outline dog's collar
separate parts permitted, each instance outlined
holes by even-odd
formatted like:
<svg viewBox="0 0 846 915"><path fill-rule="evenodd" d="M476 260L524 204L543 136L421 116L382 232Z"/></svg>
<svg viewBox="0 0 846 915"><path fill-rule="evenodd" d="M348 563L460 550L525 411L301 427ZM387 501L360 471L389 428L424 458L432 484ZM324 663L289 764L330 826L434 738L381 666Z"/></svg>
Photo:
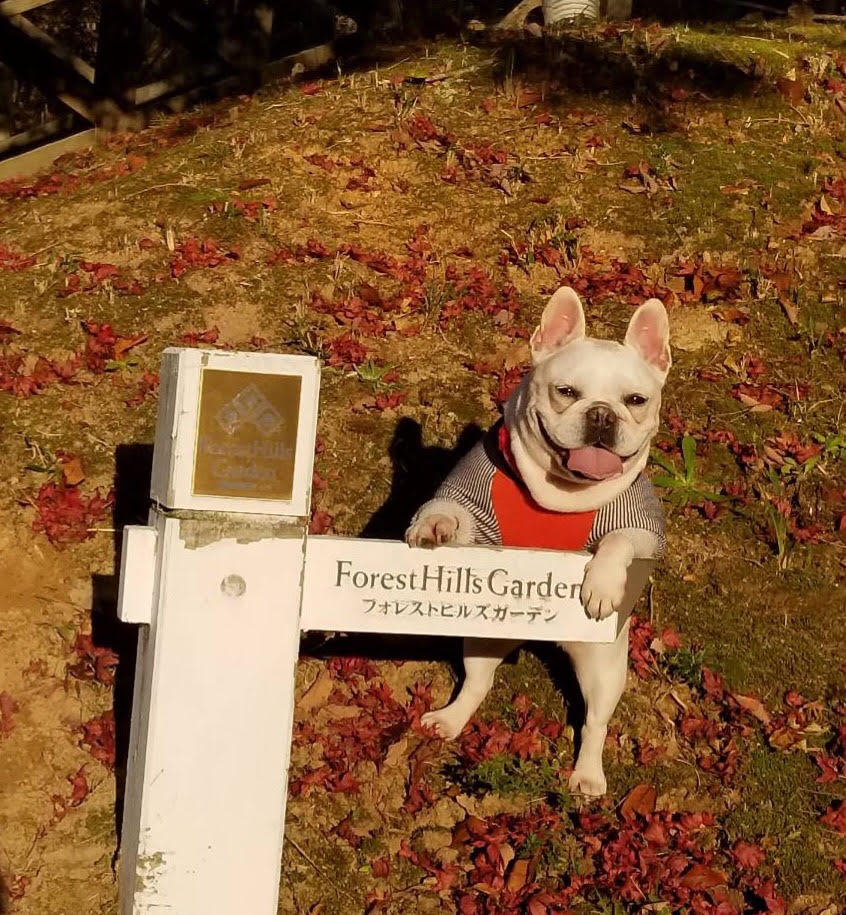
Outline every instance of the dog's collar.
<svg viewBox="0 0 846 915"><path fill-rule="evenodd" d="M500 419L491 427L485 441L485 449L489 458L495 466L518 483L524 485L511 448L510 434L504 420Z"/></svg>

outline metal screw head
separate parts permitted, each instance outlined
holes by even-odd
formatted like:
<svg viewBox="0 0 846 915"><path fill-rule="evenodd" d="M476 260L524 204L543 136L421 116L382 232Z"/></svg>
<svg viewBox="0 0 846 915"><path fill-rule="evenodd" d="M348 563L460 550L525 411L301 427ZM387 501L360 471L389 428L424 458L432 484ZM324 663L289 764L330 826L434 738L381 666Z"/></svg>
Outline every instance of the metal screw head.
<svg viewBox="0 0 846 915"><path fill-rule="evenodd" d="M242 576L235 574L230 574L223 578L220 586L223 594L230 597L240 597L246 592L246 582Z"/></svg>

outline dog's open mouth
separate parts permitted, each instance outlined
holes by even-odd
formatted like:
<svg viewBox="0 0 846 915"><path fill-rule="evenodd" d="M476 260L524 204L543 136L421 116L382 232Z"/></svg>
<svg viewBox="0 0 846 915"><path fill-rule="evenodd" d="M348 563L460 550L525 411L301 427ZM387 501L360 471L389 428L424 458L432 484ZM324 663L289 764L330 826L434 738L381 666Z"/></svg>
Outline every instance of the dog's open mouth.
<svg viewBox="0 0 846 915"><path fill-rule="evenodd" d="M565 449L558 445L548 433L543 422L538 415L538 424L541 432L548 445L558 454L562 467L574 475L592 481L602 481L621 475L624 469L623 464L623 458L602 445L588 445L577 448Z"/></svg>
<svg viewBox="0 0 846 915"><path fill-rule="evenodd" d="M623 462L621 457L600 445L594 445L568 450L566 456L562 455L562 463L570 472L594 481L606 480L621 475L623 471Z"/></svg>

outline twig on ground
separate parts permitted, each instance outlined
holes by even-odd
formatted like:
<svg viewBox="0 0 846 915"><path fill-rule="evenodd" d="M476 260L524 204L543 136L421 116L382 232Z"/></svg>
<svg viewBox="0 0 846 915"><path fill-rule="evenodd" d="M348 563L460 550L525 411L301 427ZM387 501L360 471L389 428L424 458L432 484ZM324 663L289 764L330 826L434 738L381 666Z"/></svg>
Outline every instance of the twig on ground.
<svg viewBox="0 0 846 915"><path fill-rule="evenodd" d="M320 876L340 894L357 903L358 901L349 891L335 883L329 875L323 870L316 863L292 837L286 835L286 842L292 846L314 869Z"/></svg>
<svg viewBox="0 0 846 915"><path fill-rule="evenodd" d="M196 189L195 185L191 185L180 182L171 182L148 187L132 193L126 196L122 199L127 200L154 190L172 187L179 187L183 188Z"/></svg>

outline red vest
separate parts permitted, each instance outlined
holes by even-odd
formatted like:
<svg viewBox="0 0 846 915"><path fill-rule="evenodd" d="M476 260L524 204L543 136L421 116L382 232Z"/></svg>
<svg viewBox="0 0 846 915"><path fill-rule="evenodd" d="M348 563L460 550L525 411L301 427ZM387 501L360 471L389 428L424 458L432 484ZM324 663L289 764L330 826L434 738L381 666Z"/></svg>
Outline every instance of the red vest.
<svg viewBox="0 0 846 915"><path fill-rule="evenodd" d="M491 497L494 511L500 531L503 546L555 550L576 551L585 549L597 510L577 513L564 513L547 510L536 503L520 479L510 446L510 439L507 427L503 423L491 430L496 433L496 449L501 460L494 461L496 468L491 485Z"/></svg>

